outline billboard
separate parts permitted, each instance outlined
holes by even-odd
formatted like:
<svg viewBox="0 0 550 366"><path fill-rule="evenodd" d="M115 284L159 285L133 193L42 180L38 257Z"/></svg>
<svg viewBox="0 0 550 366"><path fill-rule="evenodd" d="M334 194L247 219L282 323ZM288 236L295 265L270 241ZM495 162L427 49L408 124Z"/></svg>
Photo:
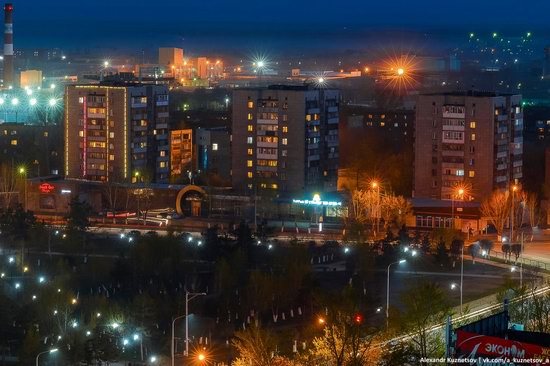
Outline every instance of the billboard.
<svg viewBox="0 0 550 366"><path fill-rule="evenodd" d="M522 364L535 365L550 364L550 348L515 341L507 339L488 336L457 330L456 333L456 344L455 349L457 358L462 359L471 359L470 364L483 365L491 365L495 364L508 365L518 365Z"/></svg>

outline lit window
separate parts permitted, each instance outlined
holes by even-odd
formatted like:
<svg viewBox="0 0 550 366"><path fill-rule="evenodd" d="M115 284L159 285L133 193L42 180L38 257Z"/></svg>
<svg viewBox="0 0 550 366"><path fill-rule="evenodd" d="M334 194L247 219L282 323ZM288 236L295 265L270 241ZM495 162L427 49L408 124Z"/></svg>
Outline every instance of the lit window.
<svg viewBox="0 0 550 366"><path fill-rule="evenodd" d="M476 134L474 133L471 134L471 139L469 140L474 141L476 140Z"/></svg>
<svg viewBox="0 0 550 366"><path fill-rule="evenodd" d="M11 145L12 145L16 146L18 142L16 139L12 139L14 140L11 140Z"/></svg>
<svg viewBox="0 0 550 366"><path fill-rule="evenodd" d="M282 140L282 144L285 145L289 144L288 143L288 142L287 138L283 138Z"/></svg>
<svg viewBox="0 0 550 366"><path fill-rule="evenodd" d="M109 138L114 138L115 134L114 136L114 132L110 132L109 134Z"/></svg>
<svg viewBox="0 0 550 366"><path fill-rule="evenodd" d="M253 144L253 137L247 137L247 143L249 144Z"/></svg>
<svg viewBox="0 0 550 366"><path fill-rule="evenodd" d="M456 175L459 176L464 176L464 170L459 169L457 170L456 171Z"/></svg>
<svg viewBox="0 0 550 366"><path fill-rule="evenodd" d="M275 183L273 184L271 184L270 187L272 189L277 189L278 187L279 186Z"/></svg>
<svg viewBox="0 0 550 366"><path fill-rule="evenodd" d="M289 132L288 131L288 126L283 126L282 128L282 132L285 133Z"/></svg>
<svg viewBox="0 0 550 366"><path fill-rule="evenodd" d="M248 125L247 128L248 131L251 132L253 131L253 125Z"/></svg>
<svg viewBox="0 0 550 366"><path fill-rule="evenodd" d="M470 179L471 178L475 177L475 171L471 170L470 170L468 176L469 174Z"/></svg>
<svg viewBox="0 0 550 366"><path fill-rule="evenodd" d="M253 120L253 116L252 113L248 113L248 118L247 116L248 120Z"/></svg>
<svg viewBox="0 0 550 366"><path fill-rule="evenodd" d="M383 127L385 126L385 122L380 122L380 126Z"/></svg>
<svg viewBox="0 0 550 366"><path fill-rule="evenodd" d="M253 155L253 149L249 149L251 148L247 149L247 154L249 155Z"/></svg>
<svg viewBox="0 0 550 366"><path fill-rule="evenodd" d="M254 107L254 103L252 101L248 101L247 106L250 110L251 109Z"/></svg>
<svg viewBox="0 0 550 366"><path fill-rule="evenodd" d="M212 150L217 151L218 149L218 145L217 143L213 143L212 146Z"/></svg>
<svg viewBox="0 0 550 366"><path fill-rule="evenodd" d="M82 104L84 103L84 97L79 97L79 103Z"/></svg>
<svg viewBox="0 0 550 366"><path fill-rule="evenodd" d="M160 155L161 157L165 157L166 156L166 152L167 151L164 150L160 151Z"/></svg>
<svg viewBox="0 0 550 366"><path fill-rule="evenodd" d="M49 133L47 132L48 131L44 132L43 136L46 137L48 137Z"/></svg>
<svg viewBox="0 0 550 366"><path fill-rule="evenodd" d="M109 160L112 161L116 160L115 159L115 156L112 154L109 155Z"/></svg>
<svg viewBox="0 0 550 366"><path fill-rule="evenodd" d="M311 116L312 115L308 114L306 116L306 121L311 121Z"/></svg>
<svg viewBox="0 0 550 366"><path fill-rule="evenodd" d="M253 185L251 184L246 185L248 186L248 189L252 189L253 187Z"/></svg>
<svg viewBox="0 0 550 366"><path fill-rule="evenodd" d="M253 161L251 160L247 160L247 167L252 167L253 165Z"/></svg>
<svg viewBox="0 0 550 366"><path fill-rule="evenodd" d="M248 172L247 175L248 178L253 178L253 173L252 172Z"/></svg>
<svg viewBox="0 0 550 366"><path fill-rule="evenodd" d="M84 135L84 131L80 130L79 133L79 137L83 137Z"/></svg>
<svg viewBox="0 0 550 366"><path fill-rule="evenodd" d="M475 129L476 127L476 122L472 122L474 121L470 122L470 128Z"/></svg>
<svg viewBox="0 0 550 366"><path fill-rule="evenodd" d="M161 161L159 164L160 168L164 168L166 167L166 163L165 161Z"/></svg>

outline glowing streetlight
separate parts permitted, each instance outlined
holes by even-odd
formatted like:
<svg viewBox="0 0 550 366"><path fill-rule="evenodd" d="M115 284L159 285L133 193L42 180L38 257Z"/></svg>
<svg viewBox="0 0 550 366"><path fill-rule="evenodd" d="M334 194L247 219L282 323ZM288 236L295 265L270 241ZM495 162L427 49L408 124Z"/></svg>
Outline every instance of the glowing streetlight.
<svg viewBox="0 0 550 366"><path fill-rule="evenodd" d="M37 99L35 98L31 98L29 101L30 106L35 106L37 103Z"/></svg>
<svg viewBox="0 0 550 366"><path fill-rule="evenodd" d="M113 322L111 325L112 328L115 329L119 328L120 326L120 324L116 322Z"/></svg>
<svg viewBox="0 0 550 366"><path fill-rule="evenodd" d="M318 320L318 324L323 325L327 322L326 321L323 317L319 317Z"/></svg>
<svg viewBox="0 0 550 366"><path fill-rule="evenodd" d="M133 335L133 340L135 341L139 340L139 336L137 333Z"/></svg>
<svg viewBox="0 0 550 366"><path fill-rule="evenodd" d="M259 68L263 68L265 66L265 62L261 60L257 62L258 69Z"/></svg>
<svg viewBox="0 0 550 366"><path fill-rule="evenodd" d="M91 331L87 330L89 331L86 331L86 336L91 336Z"/></svg>
<svg viewBox="0 0 550 366"><path fill-rule="evenodd" d="M29 96L33 94L33 93L32 89L28 88L26 90L26 94Z"/></svg>
<svg viewBox="0 0 550 366"><path fill-rule="evenodd" d="M197 357L198 361L203 362L206 360L206 355L203 353L199 353Z"/></svg>
<svg viewBox="0 0 550 366"><path fill-rule="evenodd" d="M22 285L18 282L16 282L14 287L16 288L14 289L19 289L21 286Z"/></svg>
<svg viewBox="0 0 550 366"><path fill-rule="evenodd" d="M5 103L5 99L4 98L0 98L0 105L3 105Z"/></svg>
<svg viewBox="0 0 550 366"><path fill-rule="evenodd" d="M405 71L403 68L398 68L397 71L397 73L399 76L404 75Z"/></svg>
<svg viewBox="0 0 550 366"><path fill-rule="evenodd" d="M387 294L386 313L386 325L388 328L389 322L389 315L390 295L389 297L390 291L390 269L392 265L398 264L402 264L406 262L406 259L401 259L401 260L394 262L390 263L387 268Z"/></svg>
<svg viewBox="0 0 550 366"><path fill-rule="evenodd" d="M104 66L106 69L109 65L109 61L104 61L103 66L104 64Z"/></svg>
<svg viewBox="0 0 550 366"><path fill-rule="evenodd" d="M150 358L150 362L152 363L156 363L157 361L157 357L155 356L151 356Z"/></svg>
<svg viewBox="0 0 550 366"><path fill-rule="evenodd" d="M58 101L54 98L52 98L48 100L48 104L51 108L52 107L56 106L57 102Z"/></svg>
<svg viewBox="0 0 550 366"><path fill-rule="evenodd" d="M11 100L11 104L14 106L17 106L19 104L19 100L18 98L14 98Z"/></svg>
<svg viewBox="0 0 550 366"><path fill-rule="evenodd" d="M319 77L318 79L318 83L320 84L324 84L325 83L325 79L323 77Z"/></svg>
<svg viewBox="0 0 550 366"><path fill-rule="evenodd" d="M58 352L58 349L56 348L42 352L38 353L36 357L35 362L36 366L40 365L39 364L39 359L41 355L48 354L52 354Z"/></svg>
<svg viewBox="0 0 550 366"><path fill-rule="evenodd" d="M123 345L125 346L129 344L129 340L125 338L123 340Z"/></svg>
<svg viewBox="0 0 550 366"><path fill-rule="evenodd" d="M55 89L56 87L56 85L54 84L50 84L50 89Z"/></svg>

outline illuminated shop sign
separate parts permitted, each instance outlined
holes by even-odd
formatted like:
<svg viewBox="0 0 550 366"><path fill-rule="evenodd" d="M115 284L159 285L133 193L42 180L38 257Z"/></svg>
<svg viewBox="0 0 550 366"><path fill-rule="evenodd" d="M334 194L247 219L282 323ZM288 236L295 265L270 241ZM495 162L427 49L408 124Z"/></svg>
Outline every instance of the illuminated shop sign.
<svg viewBox="0 0 550 366"><path fill-rule="evenodd" d="M39 189L41 193L50 193L54 191L55 187L55 186L49 183L43 183L39 185Z"/></svg>
<svg viewBox="0 0 550 366"><path fill-rule="evenodd" d="M311 200L307 200L293 199L293 203L298 204L306 205L325 206L342 206L342 202L336 201L323 201L320 196L319 194L315 194Z"/></svg>

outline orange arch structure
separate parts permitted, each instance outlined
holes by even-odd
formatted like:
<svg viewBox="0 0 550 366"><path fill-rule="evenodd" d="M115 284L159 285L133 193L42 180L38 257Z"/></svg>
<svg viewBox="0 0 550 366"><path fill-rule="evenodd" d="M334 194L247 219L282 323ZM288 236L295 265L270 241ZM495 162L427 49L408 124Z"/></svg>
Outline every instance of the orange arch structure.
<svg viewBox="0 0 550 366"><path fill-rule="evenodd" d="M189 185L179 191L176 200L176 211L179 215L183 216L183 212L181 204L181 201L186 194L193 191L198 193L202 195L203 197L207 196L207 195L206 191L202 188L198 186L194 185Z"/></svg>

